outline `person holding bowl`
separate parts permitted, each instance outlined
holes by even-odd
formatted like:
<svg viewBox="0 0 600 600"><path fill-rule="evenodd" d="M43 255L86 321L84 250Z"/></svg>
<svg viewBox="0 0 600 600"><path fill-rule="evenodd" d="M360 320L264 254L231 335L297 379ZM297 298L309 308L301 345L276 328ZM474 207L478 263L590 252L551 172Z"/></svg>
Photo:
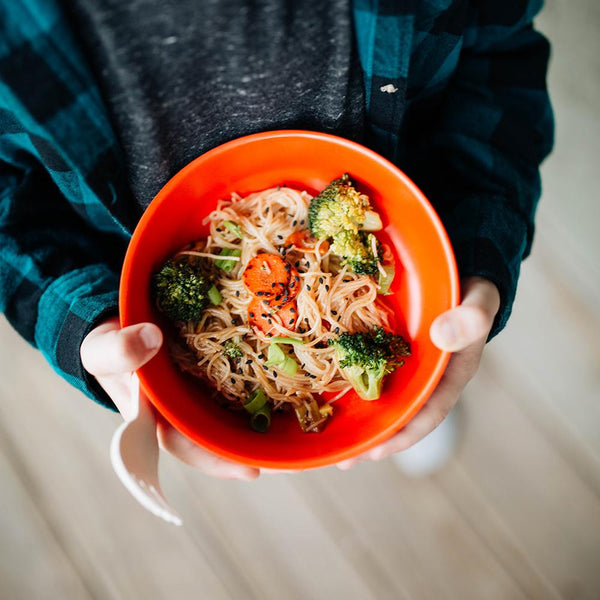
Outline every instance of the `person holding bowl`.
<svg viewBox="0 0 600 600"><path fill-rule="evenodd" d="M411 177L436 208L453 244L462 284L462 303L433 321L430 337L438 347L453 354L439 385L419 414L403 429L379 447L338 465L345 469L362 459L379 459L412 446L443 421L476 371L486 342L505 327L513 303L521 260L528 255L532 242L535 208L540 195L539 165L552 149L553 120L545 83L549 44L531 25L542 2L452 1L443 7L429 3L351 0L284 2L229 0L118 3L77 0L70 2L29 0L2 3L0 63L0 306L17 331L40 350L59 374L101 404L127 414L131 373L153 357L163 342L161 330L149 322L121 329L117 318L119 273L128 240L144 209L169 178L193 159L219 144L254 132L291 128L326 132L360 142L392 161ZM164 449L214 477L254 479L261 470L226 461L200 448L169 426L159 425L158 435Z"/></svg>

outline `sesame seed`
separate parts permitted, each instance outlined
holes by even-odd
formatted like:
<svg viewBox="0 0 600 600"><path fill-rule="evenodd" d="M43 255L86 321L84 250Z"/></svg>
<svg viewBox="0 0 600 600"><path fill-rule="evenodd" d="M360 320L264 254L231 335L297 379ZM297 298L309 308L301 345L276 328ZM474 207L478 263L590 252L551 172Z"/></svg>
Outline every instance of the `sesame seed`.
<svg viewBox="0 0 600 600"><path fill-rule="evenodd" d="M231 378L230 379L231 383L234 384L236 383L236 381L233 377Z"/></svg>
<svg viewBox="0 0 600 600"><path fill-rule="evenodd" d="M252 318L254 318L254 316L255 316L253 312L249 312L249 316Z"/></svg>
<svg viewBox="0 0 600 600"><path fill-rule="evenodd" d="M278 376L276 371L274 369L272 372L274 378L278 378L276 377Z"/></svg>
<svg viewBox="0 0 600 600"><path fill-rule="evenodd" d="M308 285L306 287L308 291L311 291L311 287L312 286Z"/></svg>
<svg viewBox="0 0 600 600"><path fill-rule="evenodd" d="M235 292L236 297L239 297L240 293L239 290L236 290L236 294Z"/></svg>
<svg viewBox="0 0 600 600"><path fill-rule="evenodd" d="M322 284L323 284L324 280L323 281L323 277L319 277L319 283Z"/></svg>
<svg viewBox="0 0 600 600"><path fill-rule="evenodd" d="M325 286L326 291L328 292L330 289L330 287L327 283Z"/></svg>
<svg viewBox="0 0 600 600"><path fill-rule="evenodd" d="M292 222L292 226L295 227L297 224L297 220L295 220Z"/></svg>
<svg viewBox="0 0 600 600"><path fill-rule="evenodd" d="M333 310L331 310L331 314L335 316L338 314L337 311Z"/></svg>
<svg viewBox="0 0 600 600"><path fill-rule="evenodd" d="M292 325L294 323L295 319L293 318L289 320L289 324Z"/></svg>
<svg viewBox="0 0 600 600"><path fill-rule="evenodd" d="M263 355L262 353L258 355L258 358L262 360L263 358L264 360L264 353Z"/></svg>
<svg viewBox="0 0 600 600"><path fill-rule="evenodd" d="M251 359L247 359L245 364L248 365L252 364L252 360Z"/></svg>
<svg viewBox="0 0 600 600"><path fill-rule="evenodd" d="M301 221L300 219L300 225L304 225L305 221L303 218Z"/></svg>

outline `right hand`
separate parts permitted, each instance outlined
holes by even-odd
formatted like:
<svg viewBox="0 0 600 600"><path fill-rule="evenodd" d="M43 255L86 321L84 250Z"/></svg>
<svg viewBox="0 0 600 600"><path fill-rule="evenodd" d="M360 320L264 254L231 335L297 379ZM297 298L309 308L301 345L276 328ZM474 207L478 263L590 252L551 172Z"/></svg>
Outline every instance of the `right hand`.
<svg viewBox="0 0 600 600"><path fill-rule="evenodd" d="M116 317L104 322L92 330L83 341L80 352L84 368L94 377L111 398L122 416L126 419L131 419L131 381L133 372L153 358L161 347L163 340L161 330L153 323L143 323L121 328ZM256 479L260 473L258 469L231 462L209 452L184 436L160 418L157 423L157 436L160 447L190 466L197 468L206 474L221 479L238 479L249 480ZM140 402L150 402L142 391L140 391Z"/></svg>

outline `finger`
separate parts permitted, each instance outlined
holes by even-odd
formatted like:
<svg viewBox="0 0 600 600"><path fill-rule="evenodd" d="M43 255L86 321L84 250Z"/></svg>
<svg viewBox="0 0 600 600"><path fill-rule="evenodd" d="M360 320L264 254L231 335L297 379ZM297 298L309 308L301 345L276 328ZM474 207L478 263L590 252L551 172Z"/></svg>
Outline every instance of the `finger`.
<svg viewBox="0 0 600 600"><path fill-rule="evenodd" d="M430 329L430 336L434 344L444 351L455 352L462 350L473 344L486 339L493 325L494 319L499 307L500 299L498 290L494 284L481 278L468 278L463 285L463 300L460 306L445 312L434 320Z"/></svg>
<svg viewBox="0 0 600 600"><path fill-rule="evenodd" d="M158 351L162 343L163 338L160 329L152 323L141 323L120 329L117 324L112 320L94 329L84 340L81 347L81 357L84 368L94 376L99 377L134 371L150 360Z"/></svg>
<svg viewBox="0 0 600 600"><path fill-rule="evenodd" d="M379 460L397 452L404 451L428 435L443 421L459 399L460 395L467 384L475 375L483 349L483 344L471 346L464 351L453 354L446 370L434 392L420 411L401 431L382 444L364 454L361 459Z"/></svg>
<svg viewBox="0 0 600 600"><path fill-rule="evenodd" d="M157 433L160 447L165 450L183 462L197 469L210 476L221 479L254 480L260 475L259 469L231 462L205 450L180 433L167 423L161 420L157 424Z"/></svg>

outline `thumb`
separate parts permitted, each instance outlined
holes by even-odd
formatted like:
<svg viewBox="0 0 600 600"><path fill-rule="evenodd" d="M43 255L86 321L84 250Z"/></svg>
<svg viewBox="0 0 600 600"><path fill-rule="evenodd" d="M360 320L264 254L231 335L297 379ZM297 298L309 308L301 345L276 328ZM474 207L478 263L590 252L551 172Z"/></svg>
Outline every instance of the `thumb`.
<svg viewBox="0 0 600 600"><path fill-rule="evenodd" d="M464 295L461 305L446 312L437 317L433 322L430 329L430 336L433 343L441 349L450 352L460 351L477 342L485 341L493 325L494 319L499 307L500 300L498 291L495 285L489 281L478 278L467 279L463 284Z"/></svg>
<svg viewBox="0 0 600 600"><path fill-rule="evenodd" d="M158 351L162 343L163 338L161 330L155 325L151 323L142 323L126 327L121 329L115 319L96 327L84 340L81 347L81 357L84 368L95 377L105 376L134 371L150 360Z"/></svg>

